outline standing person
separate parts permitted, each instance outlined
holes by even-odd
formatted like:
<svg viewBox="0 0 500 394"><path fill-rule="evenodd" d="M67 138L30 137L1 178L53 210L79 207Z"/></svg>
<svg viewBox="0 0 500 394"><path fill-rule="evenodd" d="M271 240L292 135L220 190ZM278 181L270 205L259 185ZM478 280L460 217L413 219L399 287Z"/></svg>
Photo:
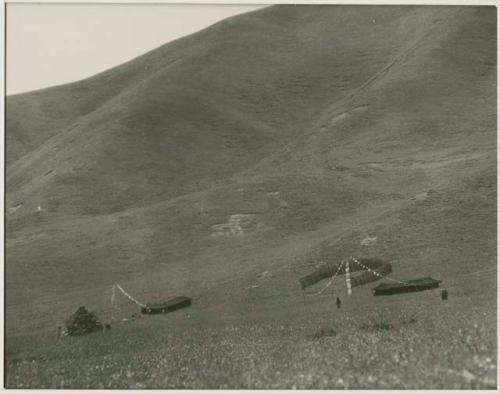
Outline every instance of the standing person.
<svg viewBox="0 0 500 394"><path fill-rule="evenodd" d="M341 301L339 297L337 297L336 300L336 304L338 309L342 308L341 307Z"/></svg>

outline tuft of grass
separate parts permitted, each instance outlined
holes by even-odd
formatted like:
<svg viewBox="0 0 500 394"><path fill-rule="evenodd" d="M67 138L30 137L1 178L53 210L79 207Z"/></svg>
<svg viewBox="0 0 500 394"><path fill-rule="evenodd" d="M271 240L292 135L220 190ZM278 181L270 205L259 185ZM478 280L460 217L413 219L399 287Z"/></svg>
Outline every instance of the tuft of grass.
<svg viewBox="0 0 500 394"><path fill-rule="evenodd" d="M337 333L336 329L332 328L323 328L313 334L309 335L308 338L316 340L326 337L334 337L338 334Z"/></svg>
<svg viewBox="0 0 500 394"><path fill-rule="evenodd" d="M361 329L368 330L373 330L377 331L388 330L394 328L394 325L389 322L387 317L382 313L378 313L373 317L369 323L366 323L361 325Z"/></svg>
<svg viewBox="0 0 500 394"><path fill-rule="evenodd" d="M417 323L418 321L416 314L414 314L408 315L404 313L399 315L398 320L400 325L405 325Z"/></svg>

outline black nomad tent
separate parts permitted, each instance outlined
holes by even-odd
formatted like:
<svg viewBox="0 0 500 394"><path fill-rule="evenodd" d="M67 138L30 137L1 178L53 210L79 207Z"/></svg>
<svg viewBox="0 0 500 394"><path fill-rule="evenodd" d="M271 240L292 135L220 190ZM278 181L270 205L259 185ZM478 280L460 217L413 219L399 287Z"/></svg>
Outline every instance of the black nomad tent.
<svg viewBox="0 0 500 394"><path fill-rule="evenodd" d="M430 277L421 278L410 280L400 283L382 283L374 288L374 296L385 295L389 295L401 293L413 292L426 290L435 288L439 287L441 280L437 280Z"/></svg>
<svg viewBox="0 0 500 394"><path fill-rule="evenodd" d="M354 287L378 280L381 277L385 276L392 272L392 267L389 262L381 259L369 257L366 257L355 260L353 259L349 261L350 272L362 271L359 275L353 276L351 280L351 285ZM346 264L343 262L335 264L329 264L314 271L307 275L300 278L299 281L303 290L308 287L324 279L334 276L337 271L340 276L346 273Z"/></svg>
<svg viewBox="0 0 500 394"><path fill-rule="evenodd" d="M150 303L146 304L146 306L141 308L141 314L150 314L167 313L183 308L190 306L192 299L188 297L184 296L180 296L167 301L162 303Z"/></svg>

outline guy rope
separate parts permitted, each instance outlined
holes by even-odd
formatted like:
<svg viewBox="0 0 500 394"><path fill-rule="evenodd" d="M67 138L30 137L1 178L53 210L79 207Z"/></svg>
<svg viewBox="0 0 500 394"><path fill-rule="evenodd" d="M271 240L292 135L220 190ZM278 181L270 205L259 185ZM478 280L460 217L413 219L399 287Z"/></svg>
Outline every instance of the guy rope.
<svg viewBox="0 0 500 394"><path fill-rule="evenodd" d="M306 293L307 296L314 296L322 294L329 286L331 286L334 280L339 273L344 263L342 260L338 267L336 272L335 273L332 277L330 281L328 282L324 288L319 291L315 293Z"/></svg>
<svg viewBox="0 0 500 394"><path fill-rule="evenodd" d="M371 269L352 256L350 256L347 260L346 258L347 261L352 260L366 270L370 272L376 276L380 278L384 278L391 281L402 284L409 285L409 283L390 278L389 276L385 276L380 274L376 271Z"/></svg>
<svg viewBox="0 0 500 394"><path fill-rule="evenodd" d="M117 284L113 284L112 291L111 302L113 307L115 307L115 288L116 288L126 297L137 305L144 308L147 306L143 303L139 301L132 296L123 289L120 285L116 283Z"/></svg>

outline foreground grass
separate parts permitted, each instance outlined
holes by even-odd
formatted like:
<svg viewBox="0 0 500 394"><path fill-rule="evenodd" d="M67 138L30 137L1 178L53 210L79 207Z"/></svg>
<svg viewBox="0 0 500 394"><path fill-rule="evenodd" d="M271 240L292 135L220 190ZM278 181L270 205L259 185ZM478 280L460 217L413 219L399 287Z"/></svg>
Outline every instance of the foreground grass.
<svg viewBox="0 0 500 394"><path fill-rule="evenodd" d="M452 309L432 312L422 308L404 312L395 312L385 309L359 317L353 317L346 311L339 312L335 317L318 316L313 319L290 319L287 324L254 322L206 327L195 324L184 329L176 328L166 316L117 325L109 332L56 341L53 337L26 337L8 341L12 345L7 349L6 384L9 388L276 388L317 388L339 389L362 388L475 388L492 389L496 387L496 335L485 322L485 312L475 311L458 318Z"/></svg>

